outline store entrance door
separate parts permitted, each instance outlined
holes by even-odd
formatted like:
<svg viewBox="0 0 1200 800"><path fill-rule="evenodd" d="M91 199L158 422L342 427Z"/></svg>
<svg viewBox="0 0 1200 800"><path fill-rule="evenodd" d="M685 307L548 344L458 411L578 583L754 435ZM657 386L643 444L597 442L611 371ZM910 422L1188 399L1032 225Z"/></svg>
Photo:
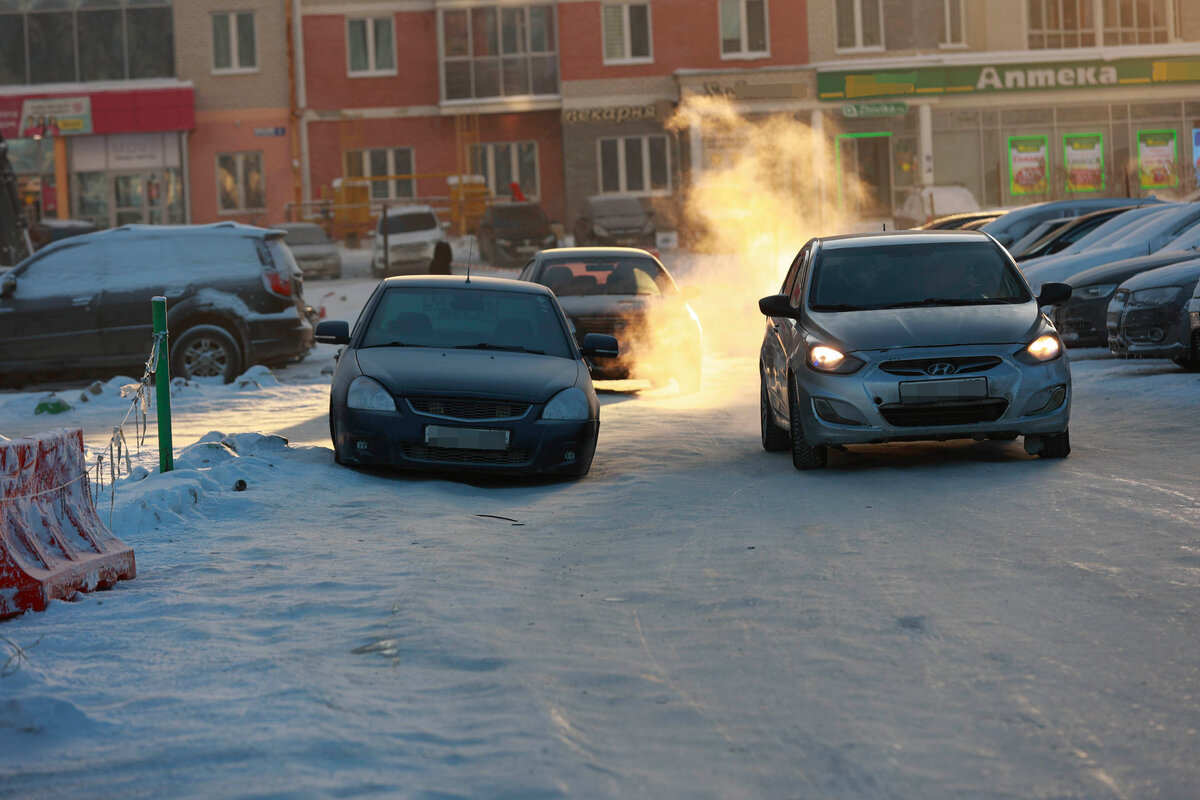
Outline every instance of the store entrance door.
<svg viewBox="0 0 1200 800"><path fill-rule="evenodd" d="M164 207L163 174L157 171L117 173L110 176L113 202L113 224L117 226L128 224L162 224L167 221L164 217Z"/></svg>
<svg viewBox="0 0 1200 800"><path fill-rule="evenodd" d="M893 213L892 202L892 173L891 132L870 132L862 133L838 134L837 141L839 207L844 211L863 219L891 218Z"/></svg>

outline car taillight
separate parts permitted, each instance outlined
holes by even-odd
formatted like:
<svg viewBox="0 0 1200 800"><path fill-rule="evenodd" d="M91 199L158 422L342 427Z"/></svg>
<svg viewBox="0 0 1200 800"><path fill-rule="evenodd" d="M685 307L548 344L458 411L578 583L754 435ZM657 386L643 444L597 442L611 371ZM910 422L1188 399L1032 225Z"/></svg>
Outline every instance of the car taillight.
<svg viewBox="0 0 1200 800"><path fill-rule="evenodd" d="M283 272L273 270L269 270L264 273L264 283L268 291L277 295L284 297L291 297L293 289L292 284L289 276Z"/></svg>

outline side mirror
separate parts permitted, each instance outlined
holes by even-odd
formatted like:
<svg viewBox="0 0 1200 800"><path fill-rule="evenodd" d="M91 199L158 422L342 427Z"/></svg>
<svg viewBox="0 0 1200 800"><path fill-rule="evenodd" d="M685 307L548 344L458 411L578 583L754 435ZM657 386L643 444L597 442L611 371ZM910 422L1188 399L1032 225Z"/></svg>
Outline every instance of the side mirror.
<svg viewBox="0 0 1200 800"><path fill-rule="evenodd" d="M783 294L778 294L762 298L759 301L760 312L769 317L795 318L795 311L792 307L789 297Z"/></svg>
<svg viewBox="0 0 1200 800"><path fill-rule="evenodd" d="M10 274L6 274L0 281L0 299L6 299L10 297L14 294L17 282L16 278Z"/></svg>
<svg viewBox="0 0 1200 800"><path fill-rule="evenodd" d="M581 350L583 355L589 357L616 357L620 351L617 339L611 335L590 333L585 336Z"/></svg>
<svg viewBox="0 0 1200 800"><path fill-rule="evenodd" d="M1040 293L1037 297L1036 301L1039 307L1052 306L1061 304L1070 298L1072 293L1072 288L1069 284L1063 283L1049 282L1041 285L1040 289Z"/></svg>
<svg viewBox="0 0 1200 800"><path fill-rule="evenodd" d="M350 340L349 322L338 320L327 320L319 323L314 334L315 342L338 345L348 344Z"/></svg>

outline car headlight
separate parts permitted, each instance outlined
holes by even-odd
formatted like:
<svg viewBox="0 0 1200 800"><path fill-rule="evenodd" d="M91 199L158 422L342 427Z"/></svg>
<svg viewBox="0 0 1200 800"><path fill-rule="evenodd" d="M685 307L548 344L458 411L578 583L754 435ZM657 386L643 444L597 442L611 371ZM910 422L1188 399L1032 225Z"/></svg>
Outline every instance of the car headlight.
<svg viewBox="0 0 1200 800"><path fill-rule="evenodd" d="M1183 291L1183 287L1177 286L1166 286L1134 291L1131 296L1131 303L1139 305L1156 305L1169 303L1173 300Z"/></svg>
<svg viewBox="0 0 1200 800"><path fill-rule="evenodd" d="M1062 351L1062 345L1058 337L1052 334L1044 334L1033 341L1022 350L1021 354L1027 356L1027 360L1033 363L1042 363L1050 361L1058 357Z"/></svg>
<svg viewBox="0 0 1200 800"><path fill-rule="evenodd" d="M396 412L395 398L378 382L366 376L359 376L352 381L349 388L347 398L347 406L354 409Z"/></svg>
<svg viewBox="0 0 1200 800"><path fill-rule="evenodd" d="M586 394L577 387L570 387L559 392L548 402L542 413L542 418L550 420L585 420L589 418L588 400Z"/></svg>
<svg viewBox="0 0 1200 800"><path fill-rule="evenodd" d="M1099 284L1095 285L1081 286L1073 289L1071 297L1076 300L1094 300L1106 297L1113 293L1117 286L1116 284Z"/></svg>
<svg viewBox="0 0 1200 800"><path fill-rule="evenodd" d="M501 246L506 247L511 246L512 241L508 239L502 238L497 238L495 243Z"/></svg>
<svg viewBox="0 0 1200 800"><path fill-rule="evenodd" d="M603 226L599 224L593 224L593 231L595 235L602 236L610 236L609 231Z"/></svg>
<svg viewBox="0 0 1200 800"><path fill-rule="evenodd" d="M836 349L825 345L817 344L809 347L807 363L810 368L820 372L844 374L855 372L865 363L861 360L851 355L847 355Z"/></svg>

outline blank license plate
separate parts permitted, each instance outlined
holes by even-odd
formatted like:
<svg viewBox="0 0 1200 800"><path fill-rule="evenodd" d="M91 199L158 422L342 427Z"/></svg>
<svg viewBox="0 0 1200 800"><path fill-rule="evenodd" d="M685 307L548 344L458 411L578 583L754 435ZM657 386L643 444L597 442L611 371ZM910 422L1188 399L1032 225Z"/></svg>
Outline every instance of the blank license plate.
<svg viewBox="0 0 1200 800"><path fill-rule="evenodd" d="M485 450L506 450L509 444L510 432L506 430L464 428L428 425L425 429L425 445L433 447Z"/></svg>
<svg viewBox="0 0 1200 800"><path fill-rule="evenodd" d="M901 382L899 385L901 403L922 403L953 400L983 398L987 397L987 377Z"/></svg>

